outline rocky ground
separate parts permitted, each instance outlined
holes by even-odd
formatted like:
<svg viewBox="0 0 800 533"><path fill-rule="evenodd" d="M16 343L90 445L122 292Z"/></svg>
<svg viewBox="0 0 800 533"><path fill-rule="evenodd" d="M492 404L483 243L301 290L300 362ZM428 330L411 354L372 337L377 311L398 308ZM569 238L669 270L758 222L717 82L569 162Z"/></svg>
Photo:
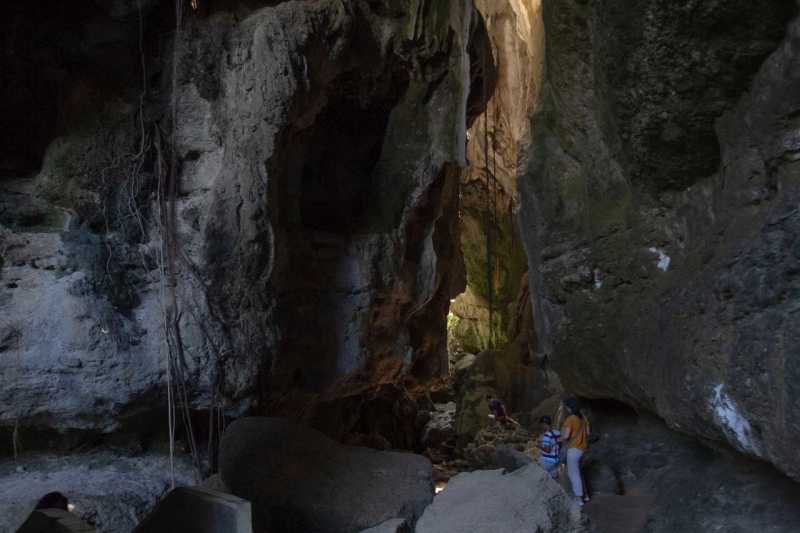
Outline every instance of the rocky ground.
<svg viewBox="0 0 800 533"><path fill-rule="evenodd" d="M703 443L668 428L663 421L649 414L639 414L619 404L599 401L589 403L594 437L585 472L593 500L583 509L595 530L604 533L653 533L715 531L740 533L762 531L787 533L800 530L800 486L767 464L752 460L726 447ZM464 473L495 468L513 470L537 459L535 444L539 436L537 431L519 427L506 427L495 422L488 422L471 441L456 446L455 431L449 445L430 448L425 453L433 461L434 477L440 490L450 488L449 481ZM549 401L536 412L536 416L552 411L557 402ZM567 477L563 471L559 480L565 493L571 494ZM434 417L440 430L442 417Z"/></svg>
<svg viewBox="0 0 800 533"><path fill-rule="evenodd" d="M129 533L170 488L170 458L163 454L147 454L129 456L107 449L65 456L45 455L22 455L17 460L3 459L0 464L0 533L13 533L26 518L41 497L49 492L58 491L64 494L75 507L75 513L88 523L95 526L100 533ZM194 484L195 477L190 463L185 457L178 455L174 462L175 483L181 485Z"/></svg>
<svg viewBox="0 0 800 533"><path fill-rule="evenodd" d="M537 432L488 421L466 445L456 445L451 402L435 404L424 432L429 446L424 453L433 463L421 456L338 444L313 430L275 419L250 418L233 425L223 440L222 475L214 477L210 487L235 493L258 503L260 532L268 522L275 531L295 531L300 523L310 531L346 531L406 532L417 531L463 531L468 522L475 531L528 531L529 526L549 532L595 531L601 533L748 532L788 533L800 530L800 486L767 464L749 459L728 448L711 447L669 429L661 420L611 402L589 402L594 437L585 471L593 501L580 510L571 503L568 481L563 472L555 483L535 464ZM66 494L75 505L77 514L106 533L128 533L169 488L168 457L154 453L133 455L105 449L63 457L51 455L26 456L0 463L0 515L9 517L0 526L0 533L12 532L42 495L56 489ZM178 484L195 484L189 460L178 457L175 476Z"/></svg>

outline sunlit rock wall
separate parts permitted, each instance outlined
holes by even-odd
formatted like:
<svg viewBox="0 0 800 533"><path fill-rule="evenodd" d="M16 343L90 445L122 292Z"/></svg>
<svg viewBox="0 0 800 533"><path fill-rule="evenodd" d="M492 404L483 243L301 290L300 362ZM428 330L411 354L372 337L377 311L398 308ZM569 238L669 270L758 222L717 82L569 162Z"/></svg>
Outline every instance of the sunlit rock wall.
<svg viewBox="0 0 800 533"><path fill-rule="evenodd" d="M530 2L517 0L478 0L476 6L483 16L490 36L494 60L497 64L496 90L476 88L477 94L488 101L487 111L474 122L469 131L468 158L470 166L462 181L461 192L462 233L461 240L467 276L467 291L454 300L451 310L451 349L475 352L491 347L503 348L510 342L514 308L527 267L527 261L517 228L516 215L516 187L521 147L530 142L530 124L528 117L540 90L544 53L544 39L539 1ZM494 326L490 338L489 317L489 273L490 268ZM490 234L490 251L487 258L486 233ZM487 182L487 155L490 178Z"/></svg>

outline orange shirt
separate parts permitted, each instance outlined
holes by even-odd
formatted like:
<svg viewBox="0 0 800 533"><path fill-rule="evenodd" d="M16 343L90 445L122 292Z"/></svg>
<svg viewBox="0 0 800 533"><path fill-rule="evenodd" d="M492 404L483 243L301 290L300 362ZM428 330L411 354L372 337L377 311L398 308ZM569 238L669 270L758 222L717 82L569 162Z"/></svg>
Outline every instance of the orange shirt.
<svg viewBox="0 0 800 533"><path fill-rule="evenodd" d="M586 450L588 447L588 432L589 434L588 424L585 420L575 415L569 415L564 422L564 429L569 428L570 432L570 435L568 443L568 448L576 448L582 450ZM562 435L564 432L562 429Z"/></svg>

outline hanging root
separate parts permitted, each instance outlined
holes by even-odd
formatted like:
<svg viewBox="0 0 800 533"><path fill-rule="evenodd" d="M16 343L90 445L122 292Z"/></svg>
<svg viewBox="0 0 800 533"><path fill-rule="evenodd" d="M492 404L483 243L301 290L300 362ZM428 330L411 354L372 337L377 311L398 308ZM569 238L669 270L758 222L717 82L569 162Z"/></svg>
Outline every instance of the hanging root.
<svg viewBox="0 0 800 533"><path fill-rule="evenodd" d="M19 452L19 418L15 419L14 427L12 433L12 444L14 461L16 462L18 458Z"/></svg>
<svg viewBox="0 0 800 533"><path fill-rule="evenodd" d="M163 153L160 131L156 130L154 137L157 160L157 178L158 232L162 239L158 257L162 317L164 330L166 353L168 417L171 480L174 488L174 454L177 411L180 411L198 481L203 477L199 452L191 419L190 396L187 380L187 368L180 328L181 314L177 292L177 262L179 255L176 227L176 201L178 185L177 123L178 114L176 101L178 66L180 55L183 0L175 0L176 28L173 48L172 69L171 122L172 131L168 170Z"/></svg>

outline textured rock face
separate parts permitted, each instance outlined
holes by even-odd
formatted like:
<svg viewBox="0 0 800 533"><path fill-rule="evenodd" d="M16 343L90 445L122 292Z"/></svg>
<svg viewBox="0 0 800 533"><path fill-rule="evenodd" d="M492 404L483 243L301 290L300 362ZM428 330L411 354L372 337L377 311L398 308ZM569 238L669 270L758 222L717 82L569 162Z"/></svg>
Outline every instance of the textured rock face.
<svg viewBox="0 0 800 533"><path fill-rule="evenodd" d="M456 402L448 402L444 404L434 404L434 409L430 414L430 419L426 424L423 430L421 438L421 443L423 447L434 447L442 444L455 437L455 426L456 406Z"/></svg>
<svg viewBox="0 0 800 533"><path fill-rule="evenodd" d="M168 326L170 347L177 352L192 408L222 407L237 415L261 400L293 390L319 391L352 373L370 374L377 362L394 358L403 364L398 375L435 376L446 370L445 317L449 301L464 285L457 244L457 188L465 158L468 93L482 74L469 66L480 45L481 21L471 2L329 2L286 2L256 10L189 12L172 43L157 41L170 26L158 17L170 11L158 2L143 2L143 73L140 77L137 2L99 2L92 16L121 25L114 42L130 68L126 88L91 86L97 79L67 79L55 97L73 98L81 123L67 121L55 130L69 132L49 144L39 175L17 187L3 177L3 201L25 200L35 214L33 223L15 208L2 218L2 286L0 290L0 347L4 369L0 381L0 424L113 431L128 417L163 405L165 377L164 323ZM92 35L90 23L76 15L80 35ZM75 50L97 50L82 40ZM89 106L99 90L103 105ZM174 155L174 181L168 173Z"/></svg>
<svg viewBox="0 0 800 533"><path fill-rule="evenodd" d="M798 248L799 244L797 139L799 96L800 27L794 20L795 2L772 2L766 10L746 2L628 2L612 0L589 4L550 0L543 3L548 48L546 86L533 122L536 132L526 174L520 178L522 229L530 262L531 295L540 347L569 390L591 397L612 397L659 414L673 427L711 440L727 442L741 451L768 460L793 477L800 478L800 465L794 444L800 431L798 412Z"/></svg>
<svg viewBox="0 0 800 533"><path fill-rule="evenodd" d="M433 498L432 470L430 462L424 457L407 453L378 451L365 448L342 446L318 432L282 419L249 417L238 420L228 428L222 442L220 461L221 478L234 494L253 502L254 532L358 532L396 518L402 518L411 523L416 521Z"/></svg>

